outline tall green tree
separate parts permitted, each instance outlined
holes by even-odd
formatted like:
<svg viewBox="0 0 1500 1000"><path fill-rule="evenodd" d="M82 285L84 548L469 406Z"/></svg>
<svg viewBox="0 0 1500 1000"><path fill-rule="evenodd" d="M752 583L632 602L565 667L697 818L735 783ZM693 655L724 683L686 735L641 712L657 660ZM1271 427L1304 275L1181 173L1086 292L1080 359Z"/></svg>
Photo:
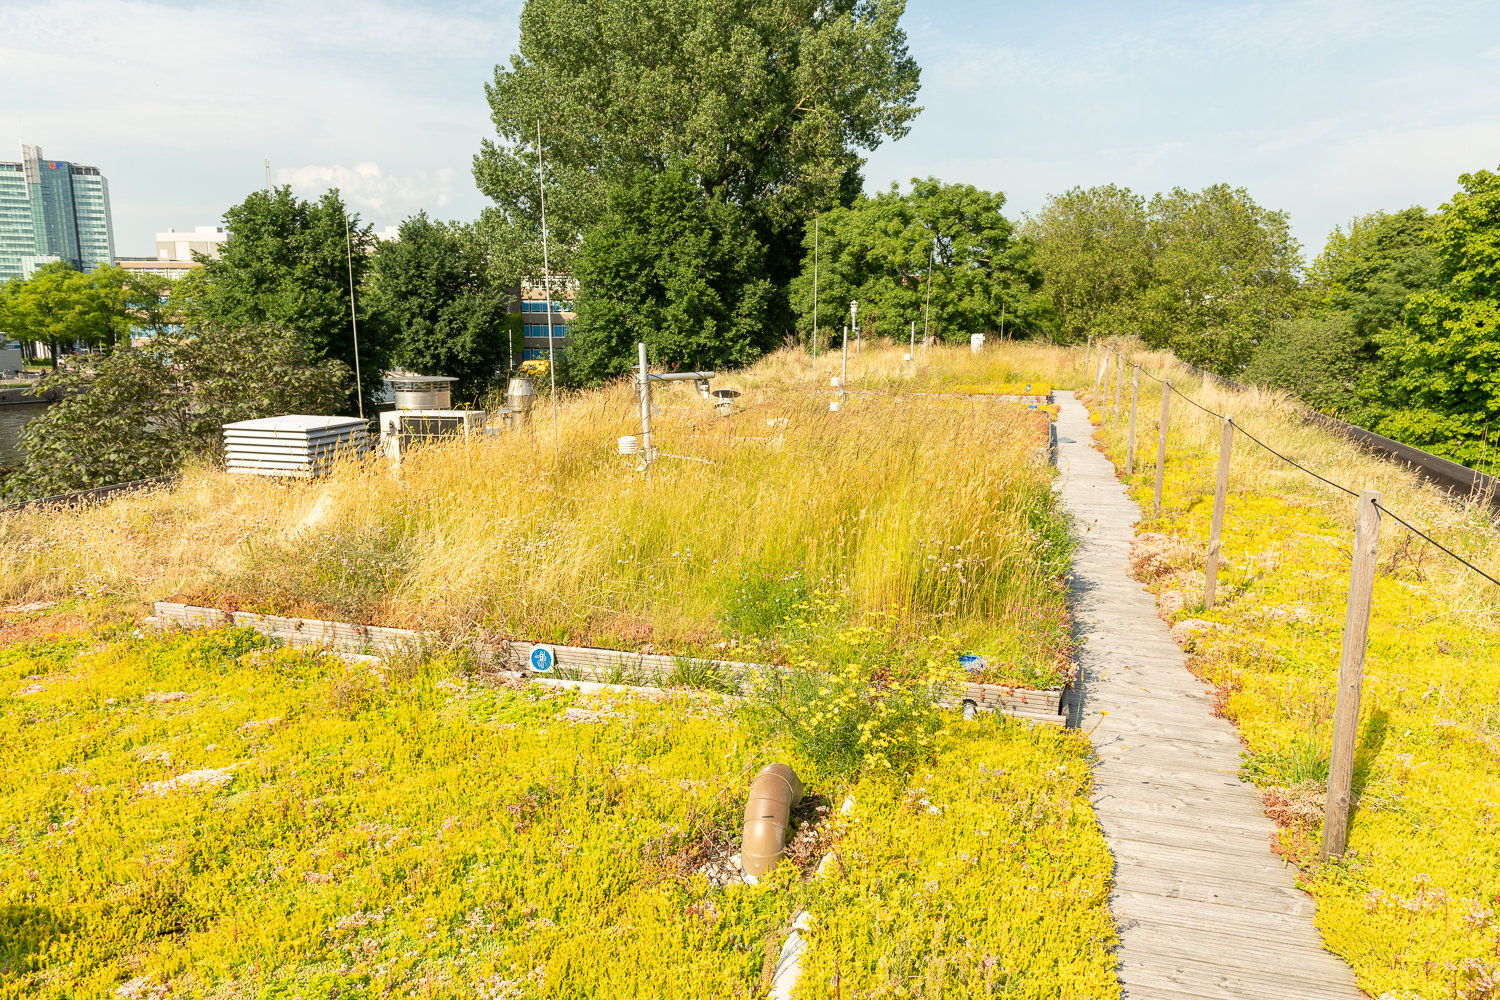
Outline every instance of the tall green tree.
<svg viewBox="0 0 1500 1000"><path fill-rule="evenodd" d="M359 365L355 363L355 327L350 305L351 269L354 288L362 290L368 277L375 238L370 226L361 226L357 215L348 215L338 190L331 190L313 203L296 198L288 185L268 191L256 191L224 214L223 221L230 234L217 258L202 256L203 282L194 306L199 321L218 327L269 325L294 330L313 359L333 358L361 372L362 390L368 400L379 387L388 350L378 326L367 324L369 306L358 294ZM353 383L347 409L353 409Z"/></svg>
<svg viewBox="0 0 1500 1000"><path fill-rule="evenodd" d="M510 325L506 315L511 296L509 289L492 285L484 244L470 226L432 221L422 212L402 223L398 240L382 244L376 251L371 304L388 330L385 335L394 362L421 373L456 377L459 397L474 398L495 380L507 363Z"/></svg>
<svg viewBox="0 0 1500 1000"><path fill-rule="evenodd" d="M636 362L636 342L647 343L652 365L729 369L746 365L775 344L765 322L773 288L765 275L765 250L742 209L719 196L707 196L686 167L677 166L658 174L644 174L614 191L600 220L587 232L575 262L580 289L568 357L574 378L589 384L623 374Z"/></svg>
<svg viewBox="0 0 1500 1000"><path fill-rule="evenodd" d="M11 280L6 294L0 301L0 327L19 339L48 344L54 370L62 349L76 344L95 345L107 342L111 329L123 316L119 286L108 278L108 274L118 269L104 267L101 274L82 274L64 262L54 262L41 266L29 280Z"/></svg>
<svg viewBox="0 0 1500 1000"><path fill-rule="evenodd" d="M122 343L128 347L130 343L130 334L135 333L158 338L179 324L171 302L172 280L158 275L124 273L121 283L121 304L127 327Z"/></svg>
<svg viewBox="0 0 1500 1000"><path fill-rule="evenodd" d="M1437 288L1441 283L1432 239L1435 218L1418 206L1394 213L1376 212L1351 220L1347 227L1336 226L1321 251L1308 266L1301 307L1292 319L1275 324L1259 343L1245 374L1246 379L1290 392L1310 406L1364 426L1376 427L1391 413L1390 380L1380 374L1377 338L1402 324L1407 300L1412 294Z"/></svg>
<svg viewBox="0 0 1500 1000"><path fill-rule="evenodd" d="M801 329L811 329L816 286L818 323L825 331L836 330L849 318L849 301L858 300L861 333L904 339L912 326L946 340L966 340L971 333L1006 331L1009 335L1028 336L1047 331L1051 313L1036 294L1042 277L1033 261L1031 240L1020 236L1002 212L1005 196L964 184L947 184L932 178L912 181L911 190L903 194L898 186L819 216L816 227L810 224L804 236L804 265L791 290Z"/></svg>
<svg viewBox="0 0 1500 1000"><path fill-rule="evenodd" d="M1169 348L1188 362L1225 374L1237 372L1248 362L1259 341L1290 314L1291 300L1297 289L1301 250L1291 235L1288 213L1263 208L1243 189L1220 184L1193 193L1180 188L1154 197L1149 207L1148 249L1152 260L1152 281L1141 297L1135 314L1142 336L1152 346Z"/></svg>
<svg viewBox="0 0 1500 1000"><path fill-rule="evenodd" d="M900 22L905 0L794 0L773 6L742 0L646 0L630 4L602 4L588 0L530 0L522 11L519 50L486 89L497 137L484 142L473 166L478 185L509 223L529 233L539 232L537 145L540 124L548 184L547 212L557 266L568 269L586 231L605 210L612 191L643 174L660 174L681 165L710 200L741 206L767 251L768 274L780 290L800 269L802 224L815 210L832 208L855 193L861 151L906 134L914 114L920 71L908 54ZM772 309L772 323L790 329L790 313L780 303Z"/></svg>
<svg viewBox="0 0 1500 1000"><path fill-rule="evenodd" d="M1322 251L1307 268L1307 283L1320 306L1347 314L1353 330L1363 341L1362 351L1373 361L1375 334L1401 323L1407 299L1416 292L1435 289L1443 283L1432 238L1436 218L1417 205L1394 213L1376 212L1351 221L1347 232L1336 226Z"/></svg>
<svg viewBox="0 0 1500 1000"><path fill-rule="evenodd" d="M1439 210L1430 236L1441 286L1412 294L1405 304L1404 322L1378 337L1382 374L1389 387L1392 413L1380 423L1379 432L1472 466L1482 463L1493 469L1495 442L1500 435L1500 174L1485 170L1460 176L1461 190Z"/></svg>
<svg viewBox="0 0 1500 1000"><path fill-rule="evenodd" d="M1146 200L1129 189L1110 184L1085 189L1076 187L1060 195L1049 196L1040 212L1027 219L1023 230L1036 246L1036 262L1044 277L1044 290L1056 311L1059 338L1073 344L1089 338L1135 330L1134 306L1152 279L1152 261Z"/></svg>

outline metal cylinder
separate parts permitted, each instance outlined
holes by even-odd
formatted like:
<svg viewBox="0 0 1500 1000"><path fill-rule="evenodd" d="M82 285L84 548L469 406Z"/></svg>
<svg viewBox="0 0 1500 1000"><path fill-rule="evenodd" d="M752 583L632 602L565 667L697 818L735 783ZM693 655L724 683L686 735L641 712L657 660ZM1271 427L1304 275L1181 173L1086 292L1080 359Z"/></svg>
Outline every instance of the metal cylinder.
<svg viewBox="0 0 1500 1000"><path fill-rule="evenodd" d="M400 410L417 410L448 409L451 405L451 390L446 387L431 386L411 389L397 388L394 393L396 408Z"/></svg>
<svg viewBox="0 0 1500 1000"><path fill-rule="evenodd" d="M740 868L748 875L759 876L772 868L784 853L790 811L802 798L802 784L795 771L785 764L773 763L762 769L752 782L745 810Z"/></svg>
<svg viewBox="0 0 1500 1000"><path fill-rule="evenodd" d="M507 405L511 410L528 411L533 407L535 395L533 385L530 379L519 377L509 379L507 394Z"/></svg>

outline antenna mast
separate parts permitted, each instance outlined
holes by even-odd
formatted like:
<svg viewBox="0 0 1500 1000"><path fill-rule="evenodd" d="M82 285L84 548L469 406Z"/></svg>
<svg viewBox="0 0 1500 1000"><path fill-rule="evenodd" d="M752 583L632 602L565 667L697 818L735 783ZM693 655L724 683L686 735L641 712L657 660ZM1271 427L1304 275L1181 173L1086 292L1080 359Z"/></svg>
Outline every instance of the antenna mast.
<svg viewBox="0 0 1500 1000"><path fill-rule="evenodd" d="M351 324L353 331L353 338L356 384L356 395L360 419L364 420L362 393L362 383L360 371L354 285L352 275L352 245L347 210L343 208L340 198L346 231L346 258L348 269L351 311Z"/></svg>
<svg viewBox="0 0 1500 1000"><path fill-rule="evenodd" d="M550 294L550 266L548 252L548 236L545 212L545 189L543 175L543 161L540 118L537 121L537 134L538 174L544 260L544 293L547 316L550 392L552 400L554 451L554 469L558 461L558 420L555 373L555 351L553 337L553 321Z"/></svg>

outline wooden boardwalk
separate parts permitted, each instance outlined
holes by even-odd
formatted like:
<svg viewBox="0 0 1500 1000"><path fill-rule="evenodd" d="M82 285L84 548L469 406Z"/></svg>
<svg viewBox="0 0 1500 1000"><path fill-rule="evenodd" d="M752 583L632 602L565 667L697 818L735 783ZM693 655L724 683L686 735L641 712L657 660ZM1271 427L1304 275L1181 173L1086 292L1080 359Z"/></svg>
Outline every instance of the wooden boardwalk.
<svg viewBox="0 0 1500 1000"><path fill-rule="evenodd" d="M1253 786L1238 779L1241 745L1236 729L1212 713L1212 694L1186 670L1183 655L1155 614L1155 598L1128 575L1127 550L1140 511L1115 476L1112 464L1090 444L1092 430L1084 407L1068 393L1058 393L1060 490L1083 538L1074 558L1071 598L1078 632L1085 640L1079 653L1081 696L1071 709L1097 749L1094 808L1117 863L1112 908L1120 930L1118 973L1128 1000L1203 998L1356 1000L1362 996L1346 963L1324 950L1313 922L1313 900L1294 886L1294 872L1269 851L1273 827Z"/></svg>

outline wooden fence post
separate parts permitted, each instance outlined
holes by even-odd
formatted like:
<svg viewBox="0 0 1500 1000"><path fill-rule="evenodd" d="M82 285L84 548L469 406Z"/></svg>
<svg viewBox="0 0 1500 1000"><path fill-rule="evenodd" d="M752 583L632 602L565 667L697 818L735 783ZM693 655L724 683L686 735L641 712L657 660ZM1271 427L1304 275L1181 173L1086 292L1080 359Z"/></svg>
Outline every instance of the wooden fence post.
<svg viewBox="0 0 1500 1000"><path fill-rule="evenodd" d="M1380 491L1362 490L1357 500L1354 545L1339 672L1331 756L1320 859L1324 861L1343 855L1347 846L1348 824L1364 665L1368 638L1379 537L1379 511L1376 505L1383 497Z"/></svg>
<svg viewBox="0 0 1500 1000"><path fill-rule="evenodd" d="M1217 575L1221 548L1221 536L1225 510L1234 428L1232 416L1225 416L1223 421L1208 552L1205 571L1204 609L1212 609L1215 601Z"/></svg>
<svg viewBox="0 0 1500 1000"><path fill-rule="evenodd" d="M1162 507L1163 478L1167 447L1167 437L1169 418L1169 404L1171 393L1170 380L1163 380L1161 412L1159 423L1159 438L1155 476L1154 503L1154 515L1159 515Z"/></svg>
<svg viewBox="0 0 1500 1000"><path fill-rule="evenodd" d="M1124 366L1123 355L1116 352L1117 365L1113 404L1113 416L1117 426L1120 414L1120 401L1121 383L1123 379L1123 368Z"/></svg>
<svg viewBox="0 0 1500 1000"><path fill-rule="evenodd" d="M1088 369L1093 347L1093 339L1091 335L1087 337L1085 348L1084 368L1085 374Z"/></svg>
<svg viewBox="0 0 1500 1000"><path fill-rule="evenodd" d="M1134 454L1136 435L1137 401L1139 384L1139 364L1132 365L1132 389L1130 405L1129 426L1127 448L1126 475L1133 475L1134 467Z"/></svg>

